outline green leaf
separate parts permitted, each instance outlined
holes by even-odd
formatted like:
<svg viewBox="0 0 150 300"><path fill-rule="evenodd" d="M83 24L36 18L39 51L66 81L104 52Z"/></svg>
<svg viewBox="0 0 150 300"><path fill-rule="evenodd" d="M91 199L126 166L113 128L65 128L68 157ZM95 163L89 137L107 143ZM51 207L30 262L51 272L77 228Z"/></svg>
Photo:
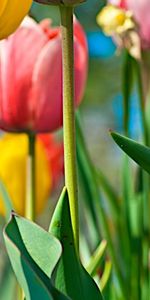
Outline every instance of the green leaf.
<svg viewBox="0 0 150 300"><path fill-rule="evenodd" d="M13 209L11 200L5 187L2 181L0 181L0 193L2 197L2 199L4 202L4 204L6 212L6 220L8 220L11 212L12 210Z"/></svg>
<svg viewBox="0 0 150 300"><path fill-rule="evenodd" d="M105 240L103 240L98 247L92 256L88 265L86 268L86 269L91 276L94 276L99 268L100 267L100 263L101 261L107 246L107 241Z"/></svg>
<svg viewBox="0 0 150 300"><path fill-rule="evenodd" d="M4 268L5 269L1 270L0 290L0 299L3 300L14 300L14 295L16 295L16 288L17 284L16 279L11 267L10 262L6 259L5 263Z"/></svg>
<svg viewBox="0 0 150 300"><path fill-rule="evenodd" d="M52 255L56 264L61 254L61 247L59 241L52 236L41 228L35 224L29 221L14 214L12 214L12 218L8 224L5 228L4 233L4 237L7 249L8 254L13 268L17 278L25 293L26 300L54 300L52 299L61 300L66 300L67 298L56 290L52 284L50 278L46 274L46 273L50 275L52 271L55 266L51 259L49 261L50 255ZM56 252L56 257L54 258L55 254L51 253L55 250ZM46 262L49 266L45 266ZM48 247L50 252L48 254ZM58 246L58 250L56 249Z"/></svg>
<svg viewBox="0 0 150 300"><path fill-rule="evenodd" d="M29 221L25 218L15 217L15 219L21 235L21 237L26 248L26 249L31 257L47 276L50 278L53 270L57 263L60 258L62 252L62 248L60 242L53 236L49 233L38 226L34 223Z"/></svg>
<svg viewBox="0 0 150 300"><path fill-rule="evenodd" d="M95 180L93 166L89 157L86 147L83 135L81 131L81 127L80 126L77 113L76 116L76 127L77 137L76 135L77 141L77 162L79 167L79 171L81 176L82 187L83 187L85 193L85 197L84 197L86 204L89 209L90 214L92 218L92 221L96 229L96 233L99 243L99 238L100 232L98 232L100 227L99 220L97 216L96 204L95 203L97 199L97 197L92 198L92 196L96 194L97 190L94 184L90 184L88 183ZM98 198L98 203L100 199L100 194L98 190L99 197Z"/></svg>
<svg viewBox="0 0 150 300"><path fill-rule="evenodd" d="M109 281L112 268L112 262L110 260L106 260L104 269L100 282L100 287L102 291L103 291L108 283L108 281Z"/></svg>
<svg viewBox="0 0 150 300"><path fill-rule="evenodd" d="M57 288L67 295L68 295L74 300L101 300L103 299L99 289L94 281L83 267L80 262L79 258L77 256L75 249L72 230L71 220L70 213L68 196L66 188L64 188L55 211L51 223L50 228L50 232L54 235L60 240L62 244L63 250L62 256L58 264L54 274L54 281Z"/></svg>
<svg viewBox="0 0 150 300"><path fill-rule="evenodd" d="M130 105L131 94L133 86L133 70L132 66L133 62L133 59L128 52L126 52L124 64L123 69L122 87L123 96L124 104L124 126L125 132L128 132L129 121Z"/></svg>
<svg viewBox="0 0 150 300"><path fill-rule="evenodd" d="M120 206L117 193L115 191L106 177L101 170L97 169L99 170L95 170L96 175L98 180L100 184L100 186L103 190L107 197L108 203L110 207L111 212L117 221L120 214Z"/></svg>
<svg viewBox="0 0 150 300"><path fill-rule="evenodd" d="M131 158L140 166L146 171L150 174L150 148L147 147L132 140L114 132L111 132L111 135L114 140L119 147Z"/></svg>
<svg viewBox="0 0 150 300"><path fill-rule="evenodd" d="M79 167L84 172L83 177L85 180L84 184L86 193L86 198L83 200L88 202L89 213L91 213L91 203L92 203L94 214L92 214L93 223L95 226L95 231L99 233L99 224L101 229L102 227L103 237L108 241L108 249L116 271L118 280L121 288L124 294L128 294L127 293L124 282L123 274L124 270L122 269L120 261L114 246L113 236L112 236L106 211L105 212L103 200L99 188L97 175L94 168L89 156L84 140L80 124L79 114L76 114L76 118L77 140L77 156ZM118 221L118 224L120 225ZM115 210L115 205L114 208ZM117 216L117 211L116 214ZM99 235L100 237L100 232Z"/></svg>

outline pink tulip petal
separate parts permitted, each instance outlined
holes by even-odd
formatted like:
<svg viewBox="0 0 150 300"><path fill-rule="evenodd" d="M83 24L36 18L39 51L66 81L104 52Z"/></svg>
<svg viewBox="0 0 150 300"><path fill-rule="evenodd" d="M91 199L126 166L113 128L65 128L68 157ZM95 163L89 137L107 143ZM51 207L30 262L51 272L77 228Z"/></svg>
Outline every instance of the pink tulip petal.
<svg viewBox="0 0 150 300"><path fill-rule="evenodd" d="M38 55L44 45L46 44L47 40L46 36L42 32L32 29L34 28L26 28L22 27L13 35L7 39L2 42L1 53L0 55L2 79L2 88L1 92L2 102L1 107L2 105L3 118L7 124L7 126L14 129L20 127L20 123L22 128L30 128L32 121L32 99L29 99L29 93L31 86L31 81L33 69L35 63ZM21 43L24 43L22 47Z"/></svg>
<svg viewBox="0 0 150 300"><path fill-rule="evenodd" d="M37 131L52 131L61 126L63 117L62 114L62 61L61 46L61 42L60 35L54 39L50 40L48 44L44 47L39 56L34 70L33 77L33 86L31 99L32 97L36 106L37 102L38 104L35 109L35 127ZM75 101L76 105L79 104L83 95L84 88L87 75L87 45L82 37L82 43L80 44L76 36L74 40L75 64ZM80 34L80 39L82 36Z"/></svg>
<svg viewBox="0 0 150 300"><path fill-rule="evenodd" d="M143 40L144 45L141 46L150 47L150 1L148 0L127 0L128 7L133 13L133 14L139 25L139 28L142 40Z"/></svg>
<svg viewBox="0 0 150 300"><path fill-rule="evenodd" d="M51 131L62 124L62 78L61 73L62 75L61 60L61 42L60 37L52 40L47 43L41 52L35 65L32 82L32 92L31 97L35 106L35 126L36 130L42 132L47 131Z"/></svg>

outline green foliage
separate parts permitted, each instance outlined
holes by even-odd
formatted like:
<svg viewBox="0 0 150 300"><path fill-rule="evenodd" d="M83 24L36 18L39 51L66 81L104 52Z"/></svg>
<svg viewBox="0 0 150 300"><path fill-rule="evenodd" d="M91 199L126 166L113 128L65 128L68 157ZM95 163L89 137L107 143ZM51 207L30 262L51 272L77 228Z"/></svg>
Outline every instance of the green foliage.
<svg viewBox="0 0 150 300"><path fill-rule="evenodd" d="M73 237L71 220L67 190L64 188L56 208L51 222L50 228L50 232L60 240L62 244L63 249L63 253L54 273L53 277L56 287L61 291L72 298L74 300L92 300L102 300L103 298L95 282L94 281L83 267L80 262L80 260L76 253Z"/></svg>
<svg viewBox="0 0 150 300"><path fill-rule="evenodd" d="M25 294L26 300L50 300L54 299L59 300L66 300L67 298L56 290L47 274L51 275L51 273L61 254L61 246L58 240L56 239L37 225L29 221L14 214L12 214L12 218L8 224L5 228L4 232L4 236L8 254L13 268L19 282L23 289Z"/></svg>
<svg viewBox="0 0 150 300"><path fill-rule="evenodd" d="M107 244L106 240L103 240L98 247L91 257L90 261L86 269L87 269L87 270L91 276L97 275L96 274L96 273L100 265L100 260L101 262L102 258L107 246Z"/></svg>
<svg viewBox="0 0 150 300"><path fill-rule="evenodd" d="M8 194L8 192L7 192L5 187L3 183L2 182L1 180L0 182L0 192L2 199L3 199L6 212L6 215L5 213L6 220L8 220L10 215L11 210L13 209L11 200Z"/></svg>
<svg viewBox="0 0 150 300"><path fill-rule="evenodd" d="M124 68L123 72L122 87L123 96L124 104L124 115L124 129L127 134L128 132L129 121L130 113L130 106L131 94L133 86L133 59L128 52L125 52Z"/></svg>
<svg viewBox="0 0 150 300"><path fill-rule="evenodd" d="M112 132L111 135L118 146L131 158L141 167L150 174L150 148L136 142L119 134Z"/></svg>
<svg viewBox="0 0 150 300"><path fill-rule="evenodd" d="M10 263L6 259L4 268L1 272L2 277L0 281L0 299L3 300L14 300L14 295L16 295L16 289L17 283L13 272Z"/></svg>

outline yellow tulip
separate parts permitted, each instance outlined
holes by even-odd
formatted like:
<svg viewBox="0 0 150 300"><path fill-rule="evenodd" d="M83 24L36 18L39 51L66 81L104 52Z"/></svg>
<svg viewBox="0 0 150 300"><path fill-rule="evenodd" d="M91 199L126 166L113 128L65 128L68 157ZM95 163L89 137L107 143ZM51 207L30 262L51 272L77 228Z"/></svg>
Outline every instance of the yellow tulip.
<svg viewBox="0 0 150 300"><path fill-rule="evenodd" d="M2 2L0 5L0 39L4 39L5 38L15 31L20 24L21 22L28 12L31 6L32 2L32 0L1 0L0 2Z"/></svg>
<svg viewBox="0 0 150 300"><path fill-rule="evenodd" d="M101 26L105 34L109 36L116 34L122 34L128 30L130 30L134 28L135 26L135 24L132 19L132 14L130 11L126 11L122 9L116 7L112 5L107 5L101 10L97 17L97 22L99 26Z"/></svg>
<svg viewBox="0 0 150 300"><path fill-rule="evenodd" d="M19 214L24 215L25 211L26 187L26 167L28 148L28 140L25 134L16 135L18 134L5 134L0 140L0 180L3 182L12 202L14 210ZM36 152L36 200L36 214L40 213L44 207L49 195L51 188L52 184L50 170L43 143L37 138L35 153ZM1 194L0 196L0 214L4 215L5 213L4 203Z"/></svg>

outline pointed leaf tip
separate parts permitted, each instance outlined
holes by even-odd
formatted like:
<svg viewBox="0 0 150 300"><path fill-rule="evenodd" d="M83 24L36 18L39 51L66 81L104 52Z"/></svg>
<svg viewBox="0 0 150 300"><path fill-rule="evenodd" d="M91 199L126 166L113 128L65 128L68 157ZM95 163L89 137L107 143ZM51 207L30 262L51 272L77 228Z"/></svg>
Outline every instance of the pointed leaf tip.
<svg viewBox="0 0 150 300"><path fill-rule="evenodd" d="M120 148L131 158L142 168L150 174L150 148L139 143L122 135L112 132L111 135L113 139Z"/></svg>
<svg viewBox="0 0 150 300"><path fill-rule="evenodd" d="M92 278L83 267L78 256L77 256L74 243L73 236L71 220L69 202L67 190L68 189L64 188L61 195L55 210L51 223L50 228L50 232L54 235L61 241L63 249L62 255L59 261L55 270L53 279L55 283L55 285L59 290L73 299L80 300L80 299L85 300L91 299L94 300L102 300L103 298L100 291Z"/></svg>

